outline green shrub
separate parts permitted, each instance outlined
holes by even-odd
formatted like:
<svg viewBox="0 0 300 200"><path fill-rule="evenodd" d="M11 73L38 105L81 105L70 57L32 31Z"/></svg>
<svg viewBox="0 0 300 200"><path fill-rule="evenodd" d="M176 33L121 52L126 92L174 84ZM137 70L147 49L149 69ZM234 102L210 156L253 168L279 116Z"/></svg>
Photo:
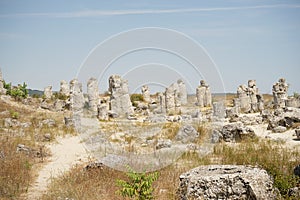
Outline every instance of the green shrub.
<svg viewBox="0 0 300 200"><path fill-rule="evenodd" d="M19 117L19 113L15 111L10 111L11 118L16 119L20 118Z"/></svg>
<svg viewBox="0 0 300 200"><path fill-rule="evenodd" d="M134 199L142 200L153 199L153 190L152 183L158 179L158 172L155 172L150 174L142 173L138 173L134 172L130 167L127 175L129 179L129 181L119 180L117 180L117 186L121 187L122 188L116 192L124 197L136 198Z"/></svg>
<svg viewBox="0 0 300 200"><path fill-rule="evenodd" d="M4 81L4 87L7 91L6 94L11 96L14 97L15 100L20 100L24 98L27 98L28 96L27 84L24 81L23 85L19 84L18 86L14 87L13 88L11 83L5 83Z"/></svg>
<svg viewBox="0 0 300 200"><path fill-rule="evenodd" d="M144 99L142 95L143 94L132 94L130 97L130 99L132 103L133 106L137 106L136 103L136 101L144 101Z"/></svg>
<svg viewBox="0 0 300 200"><path fill-rule="evenodd" d="M32 97L35 98L41 98L41 95L37 94L32 94Z"/></svg>
<svg viewBox="0 0 300 200"><path fill-rule="evenodd" d="M67 95L62 94L58 92L55 92L53 95L55 99L66 100L69 98Z"/></svg>

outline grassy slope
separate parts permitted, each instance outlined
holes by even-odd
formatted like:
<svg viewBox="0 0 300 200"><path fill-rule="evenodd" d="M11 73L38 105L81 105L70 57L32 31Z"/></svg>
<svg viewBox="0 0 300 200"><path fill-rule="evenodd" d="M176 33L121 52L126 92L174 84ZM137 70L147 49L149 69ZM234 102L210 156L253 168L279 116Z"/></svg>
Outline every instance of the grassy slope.
<svg viewBox="0 0 300 200"><path fill-rule="evenodd" d="M43 146L49 142L44 141L44 136L46 133L51 135L51 140L54 141L56 136L75 132L72 128L67 128L63 123L63 115L51 112L39 111L30 107L22 105L21 103L13 101L9 103L2 100L0 100L0 174L0 199L14 199L19 198L20 194L26 192L33 180L37 169L42 165L47 151ZM20 123L30 123L31 125L25 128L20 126L16 127L5 127L4 124L5 119L13 117ZM23 144L31 148L36 151L31 153L19 152L16 151L18 144ZM55 121L55 125L51 126L45 125L40 125L41 122L46 119L52 119ZM37 152L44 155L40 156L41 154L37 156Z"/></svg>

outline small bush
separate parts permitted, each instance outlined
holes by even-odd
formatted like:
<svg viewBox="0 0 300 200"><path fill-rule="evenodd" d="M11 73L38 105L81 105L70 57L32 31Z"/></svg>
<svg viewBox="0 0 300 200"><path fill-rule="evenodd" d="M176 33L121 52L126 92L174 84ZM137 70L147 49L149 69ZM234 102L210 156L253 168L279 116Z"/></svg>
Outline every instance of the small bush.
<svg viewBox="0 0 300 200"><path fill-rule="evenodd" d="M147 175L144 171L144 173L138 173L134 172L131 168L129 168L129 172L127 174L129 181L119 180L117 180L117 185L122 188L116 192L124 197L136 198L134 199L142 200L153 199L153 190L152 183L158 179L158 172L155 172Z"/></svg>
<svg viewBox="0 0 300 200"><path fill-rule="evenodd" d="M54 99L67 100L69 97L66 95L62 94L58 92L55 92L53 95Z"/></svg>
<svg viewBox="0 0 300 200"><path fill-rule="evenodd" d="M16 119L20 118L19 117L19 112L14 111L10 111L11 118Z"/></svg>
<svg viewBox="0 0 300 200"><path fill-rule="evenodd" d="M32 98L41 98L41 95L37 94L32 94Z"/></svg>
<svg viewBox="0 0 300 200"><path fill-rule="evenodd" d="M12 86L12 84L10 83L5 83L4 81L4 87L7 91L6 94L11 96L14 97L15 100L20 100L28 97L28 95L27 84L25 82L21 85L20 83L18 86Z"/></svg>
<svg viewBox="0 0 300 200"><path fill-rule="evenodd" d="M142 95L143 94L132 94L130 97L131 102L133 106L137 106L136 103L136 101L142 101L140 102L144 101L144 99Z"/></svg>

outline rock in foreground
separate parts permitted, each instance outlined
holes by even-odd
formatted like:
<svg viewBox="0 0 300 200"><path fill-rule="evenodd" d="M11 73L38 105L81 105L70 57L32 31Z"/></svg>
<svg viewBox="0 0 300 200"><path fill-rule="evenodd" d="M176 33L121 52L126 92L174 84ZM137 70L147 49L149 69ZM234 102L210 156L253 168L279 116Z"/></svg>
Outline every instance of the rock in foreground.
<svg viewBox="0 0 300 200"><path fill-rule="evenodd" d="M208 166L202 166L195 168L190 171L185 173L180 176L180 186L178 192L178 199L184 200L191 199L230 199L234 200L243 199L276 199L277 192L273 187L273 183L271 178L266 171L258 168L249 166L229 165L210 165Z"/></svg>

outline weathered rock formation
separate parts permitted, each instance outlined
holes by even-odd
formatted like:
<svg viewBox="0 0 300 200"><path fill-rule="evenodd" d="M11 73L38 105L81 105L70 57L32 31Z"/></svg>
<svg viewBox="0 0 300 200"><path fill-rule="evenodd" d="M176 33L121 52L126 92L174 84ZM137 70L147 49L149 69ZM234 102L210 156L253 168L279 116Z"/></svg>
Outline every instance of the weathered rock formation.
<svg viewBox="0 0 300 200"><path fill-rule="evenodd" d="M83 108L85 103L84 97L82 89L82 83L79 83L77 79L74 79L70 81L70 106L71 110L75 112L82 111Z"/></svg>
<svg viewBox="0 0 300 200"><path fill-rule="evenodd" d="M186 86L183 80L179 79L177 82L178 86L178 97L181 104L182 105L188 104L187 103L187 91Z"/></svg>
<svg viewBox="0 0 300 200"><path fill-rule="evenodd" d="M98 106L98 118L99 120L103 120L105 121L109 119L109 112L108 114L109 108L109 98L105 97L100 100L100 104Z"/></svg>
<svg viewBox="0 0 300 200"><path fill-rule="evenodd" d="M239 122L233 122L235 123L230 123L225 125L220 128L217 128L213 130L213 133L214 143L222 141L229 142L238 142L246 138L253 137L255 137L255 133L253 129L250 127L244 126L243 123Z"/></svg>
<svg viewBox="0 0 300 200"><path fill-rule="evenodd" d="M184 143L190 143L195 142L198 137L199 137L199 133L197 132L193 126L189 125L184 125L186 126L181 127L178 132L175 138L176 140L181 142Z"/></svg>
<svg viewBox="0 0 300 200"><path fill-rule="evenodd" d="M286 103L285 101L287 107L289 107L300 108L300 95L299 96L289 97L286 101Z"/></svg>
<svg viewBox="0 0 300 200"><path fill-rule="evenodd" d="M181 175L180 176L180 184L178 192L178 199L184 200L191 199L232 199L236 200L243 199L270 199L277 199L278 195L275 188L273 188L273 183L272 179L265 170L258 168L249 166L227 165L211 165L207 166L201 166L193 169Z"/></svg>
<svg viewBox="0 0 300 200"><path fill-rule="evenodd" d="M4 87L4 81L2 76L2 72L0 68L0 96L2 94L6 94L6 89Z"/></svg>
<svg viewBox="0 0 300 200"><path fill-rule="evenodd" d="M269 117L268 121L268 125L267 129L270 130L272 130L274 132L284 132L289 128L293 127L294 124L300 122L300 109L298 108L294 108L290 107L292 108L286 108L285 110L281 109L279 109L275 110L273 114Z"/></svg>
<svg viewBox="0 0 300 200"><path fill-rule="evenodd" d="M197 87L196 92L197 102L196 104L201 107L207 107L211 106L212 102L211 94L209 85L203 80L200 81L200 86Z"/></svg>
<svg viewBox="0 0 300 200"><path fill-rule="evenodd" d="M109 79L109 91L111 95L110 104L110 108L111 112L116 114L117 115L122 117L127 116L133 113L133 111L130 99L128 87L128 82L127 80L123 80L119 75L111 75Z"/></svg>
<svg viewBox="0 0 300 200"><path fill-rule="evenodd" d="M48 86L44 88L44 95L45 99L51 99L53 94L52 90L52 86Z"/></svg>
<svg viewBox="0 0 300 200"><path fill-rule="evenodd" d="M60 94L62 95L69 96L70 94L70 88L68 82L64 80L63 79L60 83Z"/></svg>
<svg viewBox="0 0 300 200"><path fill-rule="evenodd" d="M177 114L181 112L181 105L187 104L187 92L185 84L182 80L178 80L177 82L172 84L167 88L166 87L165 96L165 107L167 114Z"/></svg>
<svg viewBox="0 0 300 200"><path fill-rule="evenodd" d="M143 98L146 103L151 103L151 100L149 88L147 85L143 85L145 86L142 86L141 90Z"/></svg>
<svg viewBox="0 0 300 200"><path fill-rule="evenodd" d="M219 101L221 102L214 102L213 105L213 116L214 116L219 119L221 119L225 118L226 114L225 106L223 101Z"/></svg>
<svg viewBox="0 0 300 200"><path fill-rule="evenodd" d="M177 83L172 83L167 89L166 87L165 96L165 100L166 112L169 114L175 114L180 112L180 105L181 107L180 101L178 97L178 87Z"/></svg>
<svg viewBox="0 0 300 200"><path fill-rule="evenodd" d="M279 81L274 84L272 89L274 101L274 107L277 108L284 108L286 106L285 101L287 100L288 94L288 84L287 84L285 79L284 78L280 78Z"/></svg>
<svg viewBox="0 0 300 200"><path fill-rule="evenodd" d="M158 106L157 113L165 113L166 111L166 99L164 93L160 92L157 94L157 98Z"/></svg>
<svg viewBox="0 0 300 200"><path fill-rule="evenodd" d="M244 113L262 111L264 107L263 101L263 97L260 93L259 95L258 89L256 86L256 81L254 80L249 80L248 83L248 87L245 85L240 85L237 90L237 94L238 98L234 100L234 107L240 107L237 109Z"/></svg>
<svg viewBox="0 0 300 200"><path fill-rule="evenodd" d="M94 78L90 78L87 83L87 87L88 103L89 109L92 113L92 115L96 116L98 113L99 95L98 83L96 79Z"/></svg>

